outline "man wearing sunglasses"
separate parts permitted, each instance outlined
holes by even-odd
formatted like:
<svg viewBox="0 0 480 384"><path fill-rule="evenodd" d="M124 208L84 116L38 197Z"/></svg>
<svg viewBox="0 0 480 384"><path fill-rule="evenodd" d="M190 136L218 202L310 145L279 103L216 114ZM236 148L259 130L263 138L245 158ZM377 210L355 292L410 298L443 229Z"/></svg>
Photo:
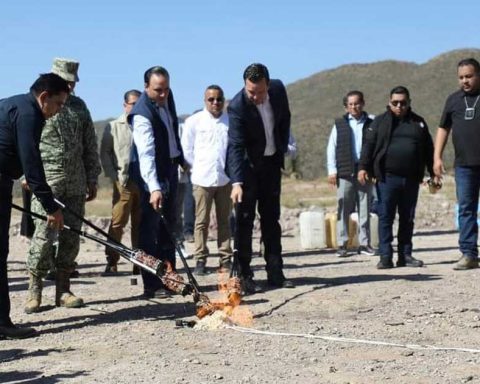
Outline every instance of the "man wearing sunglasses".
<svg viewBox="0 0 480 384"><path fill-rule="evenodd" d="M117 241L121 241L124 228L131 218L131 245L135 250L138 246L138 229L140 222L140 200L139 190L136 182L129 177L129 167L132 160L132 129L126 118L142 93L134 89L127 91L124 95L124 111L120 117L108 123L103 133L100 150L100 156L104 173L113 183L112 216L108 234ZM105 250L107 262L103 276L115 275L118 273L117 266L120 256L109 247ZM139 273L136 268L134 265L134 272Z"/></svg>
<svg viewBox="0 0 480 384"><path fill-rule="evenodd" d="M377 183L379 224L379 250L380 260L377 265L378 269L393 268L393 250L391 245L393 238L393 224L397 210L399 215L398 240L398 252L397 267L423 267L423 262L412 256L412 239L415 213L420 183L422 183L426 167L429 174L433 179L433 144L425 119L413 112L410 105L411 101L408 89L403 86L397 86L391 90L389 104L386 112L376 117L371 125L367 130L359 164L358 181L364 185L370 179L375 178Z"/></svg>
<svg viewBox="0 0 480 384"><path fill-rule="evenodd" d="M460 61L457 66L457 75L460 89L452 94L447 98L436 137L435 145L434 168L437 177L441 178L445 171L442 159L443 151L451 131L455 155L455 175L456 189L459 211L459 246L462 256L454 268L458 270L465 270L479 267L477 246L478 234L478 205L480 184L480 63L475 59L469 58Z"/></svg>
<svg viewBox="0 0 480 384"><path fill-rule="evenodd" d="M265 247L264 256L266 262L267 280L270 287L277 288L293 288L294 284L283 275L280 216L281 171L284 165L284 157L288 150L291 118L287 94L283 83L279 80L270 80L267 67L257 62L248 66L243 73L244 88L233 98L228 107L229 120L228 165L229 175L232 181L232 191L231 198L234 204L238 204L235 229L238 242L239 269L244 294L252 294L260 291L260 287L253 281L253 272L250 266L252 255L252 233L257 203L260 216L261 234Z"/></svg>
<svg viewBox="0 0 480 384"><path fill-rule="evenodd" d="M189 117L185 122L181 141L184 152L185 159L191 168L191 178L195 203L195 227L194 231L195 243L195 253L196 265L194 273L203 276L206 272L206 264L209 253L207 242L210 214L212 203L215 203L217 226L217 245L220 256L219 267L226 271L230 271L232 251L230 241L229 216L231 212L231 204L230 199L231 187L230 180L225 172L225 168L228 138L228 116L224 111L224 92L218 85L211 85L206 89L204 97L205 108Z"/></svg>

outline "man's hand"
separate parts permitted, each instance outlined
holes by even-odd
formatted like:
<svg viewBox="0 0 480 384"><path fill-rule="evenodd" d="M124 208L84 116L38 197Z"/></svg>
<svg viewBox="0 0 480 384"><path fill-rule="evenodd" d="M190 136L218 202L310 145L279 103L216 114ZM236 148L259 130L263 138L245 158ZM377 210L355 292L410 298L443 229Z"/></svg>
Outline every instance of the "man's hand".
<svg viewBox="0 0 480 384"><path fill-rule="evenodd" d="M24 188L24 190L29 191L30 189L28 183L24 178L21 182L21 186L23 190Z"/></svg>
<svg viewBox="0 0 480 384"><path fill-rule="evenodd" d="M241 184L237 184L232 187L231 195L231 199L233 203L233 204L240 203L242 202L243 192L242 186Z"/></svg>
<svg viewBox="0 0 480 384"><path fill-rule="evenodd" d="M150 200L151 201L149 201L152 207L155 211L159 212L162 207L163 197L162 193L160 190L156 190L152 192L151 191Z"/></svg>
<svg viewBox="0 0 480 384"><path fill-rule="evenodd" d="M64 225L64 220L63 215L61 209L58 209L58 210L51 214L47 214L47 227L58 231L63 229Z"/></svg>
<svg viewBox="0 0 480 384"><path fill-rule="evenodd" d="M357 179L358 181L361 185L365 185L366 183L369 179L368 174L366 170L360 170L357 175Z"/></svg>
<svg viewBox="0 0 480 384"><path fill-rule="evenodd" d="M330 174L332 175L328 175L328 182L331 186L335 187L337 184L337 174Z"/></svg>
<svg viewBox="0 0 480 384"><path fill-rule="evenodd" d="M91 201L95 199L97 195L97 187L96 183L88 183L87 185L87 189L86 202Z"/></svg>
<svg viewBox="0 0 480 384"><path fill-rule="evenodd" d="M442 159L440 158L435 158L434 161L433 170L436 177L440 179L442 178L444 173L445 173L445 170Z"/></svg>

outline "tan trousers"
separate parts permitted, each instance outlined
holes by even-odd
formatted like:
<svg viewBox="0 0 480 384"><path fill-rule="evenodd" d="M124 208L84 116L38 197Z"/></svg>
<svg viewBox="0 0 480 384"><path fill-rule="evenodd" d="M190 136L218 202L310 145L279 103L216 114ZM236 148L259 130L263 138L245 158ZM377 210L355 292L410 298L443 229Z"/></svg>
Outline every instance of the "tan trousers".
<svg viewBox="0 0 480 384"><path fill-rule="evenodd" d="M230 233L229 218L232 207L230 197L231 189L231 185L229 184L219 187L202 187L197 185L193 185L193 193L195 201L195 226L194 230L195 246L194 256L197 261L206 261L209 254L209 250L207 244L208 233L212 203L215 202L215 210L217 222L217 245L221 264L231 259L232 253L230 242Z"/></svg>
<svg viewBox="0 0 480 384"><path fill-rule="evenodd" d="M138 238L140 219L140 192L138 186L132 181L130 179L124 187L118 181L113 184L112 217L108 233L113 239L120 242L122 238L124 229L128 222L129 218L131 218L131 242L132 248L136 248L138 245ZM117 265L120 256L114 251L107 247L106 249L107 261L109 265Z"/></svg>

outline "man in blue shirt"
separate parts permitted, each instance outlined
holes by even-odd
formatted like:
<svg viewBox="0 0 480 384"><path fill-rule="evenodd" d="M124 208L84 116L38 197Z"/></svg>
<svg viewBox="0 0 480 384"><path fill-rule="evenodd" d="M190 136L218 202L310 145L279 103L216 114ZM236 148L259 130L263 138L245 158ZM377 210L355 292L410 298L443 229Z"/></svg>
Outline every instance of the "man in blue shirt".
<svg viewBox="0 0 480 384"><path fill-rule="evenodd" d="M18 329L10 320L10 305L7 270L7 259L9 251L9 232L11 213L12 194L13 180L21 177L23 173L31 191L39 199L47 214L47 225L54 230L59 230L63 228L63 216L59 207L55 204L53 194L45 179L45 174L39 150L40 137L46 119L55 115L63 106L69 93L68 83L57 75L50 73L41 75L30 88L30 93L14 96L0 101L0 338L25 338L35 335L35 329L26 327Z"/></svg>

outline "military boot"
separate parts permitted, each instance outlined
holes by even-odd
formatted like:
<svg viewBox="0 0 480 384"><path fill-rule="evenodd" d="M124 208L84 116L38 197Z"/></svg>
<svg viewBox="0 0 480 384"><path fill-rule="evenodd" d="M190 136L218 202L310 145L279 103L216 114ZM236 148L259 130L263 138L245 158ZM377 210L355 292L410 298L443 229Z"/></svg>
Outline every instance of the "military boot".
<svg viewBox="0 0 480 384"><path fill-rule="evenodd" d="M25 313L29 314L37 312L40 310L41 300L42 291L43 285L41 277L36 276L31 273L29 275L29 280L28 299L24 309Z"/></svg>
<svg viewBox="0 0 480 384"><path fill-rule="evenodd" d="M56 306L63 306L69 308L78 308L84 305L83 299L76 296L70 291L70 272L62 270L57 270L56 277L56 301L55 299Z"/></svg>

